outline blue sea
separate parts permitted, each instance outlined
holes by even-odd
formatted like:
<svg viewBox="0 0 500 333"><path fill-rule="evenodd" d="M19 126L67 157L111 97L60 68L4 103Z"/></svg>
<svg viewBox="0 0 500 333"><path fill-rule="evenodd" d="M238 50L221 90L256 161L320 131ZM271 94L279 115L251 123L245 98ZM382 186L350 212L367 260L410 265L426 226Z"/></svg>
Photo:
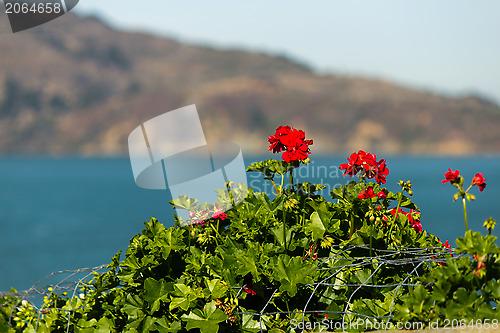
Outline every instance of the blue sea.
<svg viewBox="0 0 500 333"><path fill-rule="evenodd" d="M143 229L143 222L154 216L167 226L173 225L173 211L169 203L170 195L168 191L141 189L135 185L129 158L21 158L3 157L0 161L0 291L7 291L12 287L21 290L27 289L46 276L55 271L95 266L109 263L112 256L120 249L125 250L130 239ZM468 184L476 172L482 172L486 178L487 187L481 194L476 186L471 192L476 195L477 201L468 203L469 227L484 233L483 221L491 216L500 222L500 178L500 157L481 157L449 158L388 156L387 164L390 170L386 185L390 190L398 191L398 180L412 180L414 194L413 199L422 211L421 219L424 229L453 244L456 238L465 234L461 201L453 202L454 187L440 182L448 168L459 169ZM309 167L295 172L297 181L323 182L331 188L349 181L338 169L339 164L346 162L346 156L314 157ZM249 174L248 183L257 190L271 190L254 174ZM272 156L245 156L246 164ZM493 233L500 236L500 226Z"/></svg>

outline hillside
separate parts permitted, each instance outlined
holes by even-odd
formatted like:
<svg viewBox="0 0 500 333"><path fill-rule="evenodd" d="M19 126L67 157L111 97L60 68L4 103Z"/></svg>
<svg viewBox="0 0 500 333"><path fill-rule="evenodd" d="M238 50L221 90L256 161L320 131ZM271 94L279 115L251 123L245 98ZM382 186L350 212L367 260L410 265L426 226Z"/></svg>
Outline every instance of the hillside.
<svg viewBox="0 0 500 333"><path fill-rule="evenodd" d="M69 14L41 27L16 34L0 33L0 154L37 153L66 154L70 153L93 154L126 154L128 134L142 122L170 110L190 104L197 104L208 141L230 140L242 146L245 152L261 152L267 149L265 139L277 125L286 124L305 129L308 136L315 140L314 151L325 153L346 152L361 148L385 153L439 154L500 153L500 106L476 97L452 98L410 89L381 81L331 75L318 75L305 66L287 58L236 50L220 50L204 46L188 45L175 40L145 34L116 31L96 18L75 16ZM0 31L8 31L6 14L0 13Z"/></svg>

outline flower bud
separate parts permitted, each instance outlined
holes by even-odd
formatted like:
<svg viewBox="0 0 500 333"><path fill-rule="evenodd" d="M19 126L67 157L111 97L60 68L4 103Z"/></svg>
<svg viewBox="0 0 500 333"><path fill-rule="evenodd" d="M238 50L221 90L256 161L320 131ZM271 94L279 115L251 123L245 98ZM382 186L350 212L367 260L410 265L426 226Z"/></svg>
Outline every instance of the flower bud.
<svg viewBox="0 0 500 333"><path fill-rule="evenodd" d="M370 216L370 222L372 222L376 219L375 218L372 214L372 216Z"/></svg>
<svg viewBox="0 0 500 333"><path fill-rule="evenodd" d="M468 199L471 200L476 200L476 199L475 195L471 194L467 194Z"/></svg>
<svg viewBox="0 0 500 333"><path fill-rule="evenodd" d="M26 308L30 305L29 304L27 300L22 300L22 306Z"/></svg>
<svg viewBox="0 0 500 333"><path fill-rule="evenodd" d="M459 183L460 187L463 187L464 181L464 179L461 175L459 178Z"/></svg>
<svg viewBox="0 0 500 333"><path fill-rule="evenodd" d="M495 229L496 221L491 217L485 221L483 225L486 229L490 232Z"/></svg>
<svg viewBox="0 0 500 333"><path fill-rule="evenodd" d="M410 196L413 196L413 191L411 190L409 190L408 193Z"/></svg>
<svg viewBox="0 0 500 333"><path fill-rule="evenodd" d="M456 193L454 196L454 201L458 200L460 197L460 193Z"/></svg>

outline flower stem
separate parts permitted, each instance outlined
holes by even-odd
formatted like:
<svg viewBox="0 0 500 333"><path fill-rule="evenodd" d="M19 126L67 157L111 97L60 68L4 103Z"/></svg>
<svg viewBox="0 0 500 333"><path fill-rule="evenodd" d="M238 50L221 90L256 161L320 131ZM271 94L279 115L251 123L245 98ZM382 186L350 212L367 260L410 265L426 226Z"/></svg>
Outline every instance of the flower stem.
<svg viewBox="0 0 500 333"><path fill-rule="evenodd" d="M373 232L373 222L370 227L370 250L369 255L370 253L370 258L372 258L372 248Z"/></svg>
<svg viewBox="0 0 500 333"><path fill-rule="evenodd" d="M355 228L354 223L354 214L355 213L351 212L351 222L350 227L349 238L350 236L351 238L354 233Z"/></svg>
<svg viewBox="0 0 500 333"><path fill-rule="evenodd" d="M372 248L373 238L374 222L370 222L370 250L369 255L370 253L370 258L372 258ZM369 202L371 203L370 204L372 212L375 210L373 206L373 202ZM371 199L369 200L371 201Z"/></svg>
<svg viewBox="0 0 500 333"><path fill-rule="evenodd" d="M215 231L217 237L215 237L217 245L218 247L219 243L219 241L218 243L217 238L219 238L221 242L223 241L221 236L219 232L218 233L219 225L219 219L217 219L217 225L215 228L214 226L211 222L210 224L211 228Z"/></svg>
<svg viewBox="0 0 500 333"><path fill-rule="evenodd" d="M462 198L463 203L464 217L465 226L465 230L468 231L468 223L467 216L466 203L466 199L464 195Z"/></svg>
<svg viewBox="0 0 500 333"><path fill-rule="evenodd" d="M233 208L234 206L235 208L235 203L232 192L231 187L229 183L230 182L226 182L226 190L230 198L231 203Z"/></svg>
<svg viewBox="0 0 500 333"><path fill-rule="evenodd" d="M283 217L284 215L283 222L283 240L285 251L285 255L287 252L287 248L286 231L286 210L287 209L283 210Z"/></svg>
<svg viewBox="0 0 500 333"><path fill-rule="evenodd" d="M405 189L402 189L399 196L398 205L397 205L393 220L389 231L389 235L392 235L392 231L395 224L397 218L399 214L399 211L403 196L404 190Z"/></svg>
<svg viewBox="0 0 500 333"><path fill-rule="evenodd" d="M277 186L274 181L275 180L271 180L272 183L276 192L276 195L279 196L280 194L280 192Z"/></svg>
<svg viewBox="0 0 500 333"><path fill-rule="evenodd" d="M290 174L289 179L290 190L292 190L293 182L293 170L294 169L290 170Z"/></svg>

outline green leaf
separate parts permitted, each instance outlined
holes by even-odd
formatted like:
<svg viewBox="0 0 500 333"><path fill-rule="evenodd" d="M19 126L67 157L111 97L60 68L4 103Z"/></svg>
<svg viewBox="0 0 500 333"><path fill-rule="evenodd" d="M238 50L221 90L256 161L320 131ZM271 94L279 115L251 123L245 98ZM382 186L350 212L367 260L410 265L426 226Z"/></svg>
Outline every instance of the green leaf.
<svg viewBox="0 0 500 333"><path fill-rule="evenodd" d="M253 315L249 314L243 314L242 317L242 324L243 332L247 332L254 333L259 332L262 330L261 329L265 331L266 330L266 326L262 322L262 327L258 320L255 320Z"/></svg>
<svg viewBox="0 0 500 333"><path fill-rule="evenodd" d="M167 320L166 317L162 317L156 320L156 329L157 329L159 333L175 333L181 330L181 324L179 321L175 321L170 325Z"/></svg>
<svg viewBox="0 0 500 333"><path fill-rule="evenodd" d="M171 302L169 307L170 311L178 307L185 311L189 309L193 303L197 298L202 298L203 296L201 289L194 289L184 284L174 284L174 289L172 293L175 297L171 297Z"/></svg>
<svg viewBox="0 0 500 333"><path fill-rule="evenodd" d="M237 275L244 276L248 273L251 273L255 281L259 281L260 279L256 260L258 260L259 256L259 251L255 246L251 246L245 250L247 251L238 251L236 254L236 258L239 264L239 266L236 271Z"/></svg>
<svg viewBox="0 0 500 333"><path fill-rule="evenodd" d="M187 326L186 329L189 330L197 328L200 329L201 333L217 333L219 329L219 323L224 321L228 319L227 315L223 311L215 307L215 301L206 304L203 311L195 310L191 312L187 315L185 314L181 316L182 320L187 322Z"/></svg>
<svg viewBox="0 0 500 333"><path fill-rule="evenodd" d="M274 174L285 175L288 171L292 170L300 165L299 163L288 163L284 161L280 161L273 159L268 159L268 160L256 162L249 165L246 171L249 172L259 172L263 173L266 179L272 179L274 176Z"/></svg>
<svg viewBox="0 0 500 333"><path fill-rule="evenodd" d="M317 266L309 261L304 261L299 257L295 257L291 258L287 255L282 254L277 257L272 258L269 267L273 272L273 277L281 283L279 290L288 292L288 293L292 298L297 292L297 288L299 284L305 284L312 283L314 273L316 272Z"/></svg>
<svg viewBox="0 0 500 333"><path fill-rule="evenodd" d="M162 279L158 281L152 278L147 278L144 283L144 292L145 290L144 298L148 303L153 304L152 309L152 313L158 310L160 305L160 301L169 301L169 294L173 289L173 283L168 283Z"/></svg>
<svg viewBox="0 0 500 333"><path fill-rule="evenodd" d="M325 231L325 227L318 213L316 211L311 214L310 220L307 221L305 227L306 232L309 236L310 233L312 236L313 241L315 241L323 238Z"/></svg>
<svg viewBox="0 0 500 333"><path fill-rule="evenodd" d="M131 256L126 257L122 264L123 266L131 268L133 270L137 270L141 268L142 266L134 255L129 255Z"/></svg>
<svg viewBox="0 0 500 333"><path fill-rule="evenodd" d="M199 201L197 199L191 198L186 195L180 195L182 196L178 196L178 198L171 200L170 203L172 204L174 209L180 208L181 209L189 210L190 211L194 209L197 205Z"/></svg>
<svg viewBox="0 0 500 333"><path fill-rule="evenodd" d="M274 237L282 247L285 247L285 244L286 244L287 248L292 251L296 248L297 244L294 242L292 242L292 236L293 232L294 232L300 228L300 226L296 225L291 227L287 227L285 225L284 223L281 223L278 227L272 228L271 231L274 236ZM284 236L284 230L282 229L287 228L286 232ZM285 239L286 239L286 243L285 243Z"/></svg>
<svg viewBox="0 0 500 333"><path fill-rule="evenodd" d="M167 230L163 230L160 234L155 237L154 242L147 246L148 249L152 249L153 251L157 251L162 254L163 259L167 260L169 256L172 251L178 251L187 247L183 242L183 235L186 229L176 229L170 228Z"/></svg>
<svg viewBox="0 0 500 333"><path fill-rule="evenodd" d="M115 322L111 319L106 317L102 317L97 323L97 327L94 331L94 332L99 333L108 333L113 331L114 323Z"/></svg>
<svg viewBox="0 0 500 333"><path fill-rule="evenodd" d="M142 298L138 295L135 295L127 294L124 306L123 307L124 312L128 315L129 318L134 319L141 318L141 320L144 316L144 313L142 312L143 306L143 302Z"/></svg>
<svg viewBox="0 0 500 333"><path fill-rule="evenodd" d="M228 287L227 287L222 283L220 279L214 279L206 282L207 287L210 291L210 296L214 298L215 299L221 298L225 295L228 290Z"/></svg>
<svg viewBox="0 0 500 333"><path fill-rule="evenodd" d="M165 229L164 225L160 223L157 219L153 218L151 218L149 222L145 222L144 224L146 228L147 229L143 230L143 234L151 238L152 238L156 235L161 231Z"/></svg>

